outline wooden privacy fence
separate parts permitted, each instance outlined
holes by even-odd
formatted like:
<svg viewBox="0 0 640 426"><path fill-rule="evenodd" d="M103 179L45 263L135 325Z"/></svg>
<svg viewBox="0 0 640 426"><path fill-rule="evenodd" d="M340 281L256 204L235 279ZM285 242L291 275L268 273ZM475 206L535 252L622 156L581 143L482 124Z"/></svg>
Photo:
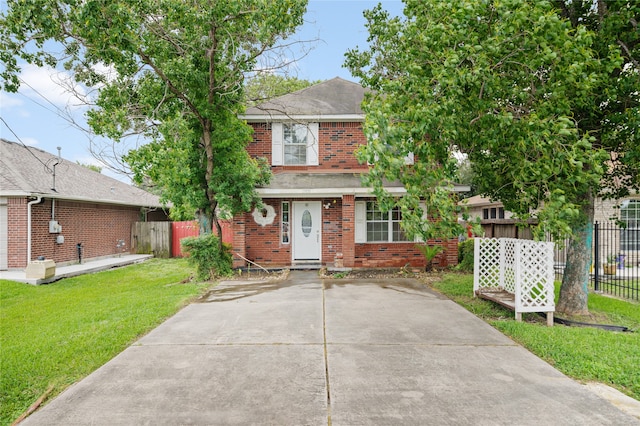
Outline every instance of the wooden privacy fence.
<svg viewBox="0 0 640 426"><path fill-rule="evenodd" d="M131 243L132 251L137 254L152 254L156 257L163 258L169 258L171 255L171 222L166 221L164 222L137 222L132 225L132 241Z"/></svg>
<svg viewBox="0 0 640 426"><path fill-rule="evenodd" d="M172 257L183 257L184 255L181 248L181 239L188 237L194 237L199 235L199 226L197 221L185 221L181 222L172 222ZM221 219L220 223L222 230L222 238L223 242L231 244L233 241L232 225L230 221L222 221ZM213 230L215 233L215 228Z"/></svg>
<svg viewBox="0 0 640 426"><path fill-rule="evenodd" d="M132 225L132 243L131 241L132 252L138 254L152 254L156 257L164 258L173 257L183 257L180 241L186 237L199 236L199 227L197 221L170 222L164 222L137 222ZM233 238L231 221L220 221L222 229L222 238L225 243L232 243Z"/></svg>

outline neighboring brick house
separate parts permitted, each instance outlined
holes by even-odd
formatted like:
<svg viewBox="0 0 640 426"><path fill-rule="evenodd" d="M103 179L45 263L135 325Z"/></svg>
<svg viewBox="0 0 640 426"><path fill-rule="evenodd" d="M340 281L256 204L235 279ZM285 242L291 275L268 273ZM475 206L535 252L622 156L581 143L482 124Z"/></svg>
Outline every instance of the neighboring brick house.
<svg viewBox="0 0 640 426"><path fill-rule="evenodd" d="M78 244L81 244L83 259L104 257L130 252L132 225L136 221L168 220L157 196L63 159L35 148L0 139L0 270L25 268L30 261L42 256L59 264L70 264L78 261Z"/></svg>
<svg viewBox="0 0 640 426"><path fill-rule="evenodd" d="M334 78L299 91L279 97L256 107L249 108L243 117L254 129L253 142L248 145L248 152L254 157L264 157L270 162L273 177L269 185L258 189L266 208L234 217L233 227L234 267L246 266L246 260L262 265L277 266L295 266L301 264L353 267L423 267L426 261L413 240L409 242L400 228L401 217L398 209L388 213L379 210L370 189L361 185L361 175L368 172L368 166L357 161L353 151L367 142L362 129L364 115L360 106L366 90L358 84L338 78ZM457 264L457 240L440 242L446 250L438 258L440 266ZM398 183L386 186L391 193L402 195L406 190ZM454 190L462 192L470 188L457 185Z"/></svg>

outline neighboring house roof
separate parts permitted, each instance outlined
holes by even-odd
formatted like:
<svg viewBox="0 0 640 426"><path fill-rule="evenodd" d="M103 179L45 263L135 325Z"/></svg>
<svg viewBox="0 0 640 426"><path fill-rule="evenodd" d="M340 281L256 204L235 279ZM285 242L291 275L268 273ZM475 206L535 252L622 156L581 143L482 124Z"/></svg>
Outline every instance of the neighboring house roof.
<svg viewBox="0 0 640 426"><path fill-rule="evenodd" d="M311 173L291 172L285 172L274 174L269 185L257 189L258 194L265 198L297 197L302 198L331 197L340 197L344 194L352 194L356 196L372 196L372 188L362 187L361 180L362 174L350 172ZM400 182L384 182L384 188L392 194L403 194L407 191ZM453 184L450 189L454 192L465 192L469 190L468 186Z"/></svg>
<svg viewBox="0 0 640 426"><path fill-rule="evenodd" d="M0 139L0 196L41 196L52 198L76 201L84 201L133 206L150 207L162 207L158 196L152 194L64 159L55 168L55 190L54 188L53 166L58 161L58 157L36 148Z"/></svg>
<svg viewBox="0 0 640 426"><path fill-rule="evenodd" d="M480 195L476 195L462 200L458 203L470 207L479 207L498 206L502 207L502 203L499 201L492 201L491 199L484 197Z"/></svg>
<svg viewBox="0 0 640 426"><path fill-rule="evenodd" d="M311 119L331 121L364 121L364 115L361 106L366 90L359 84L337 77L298 91L278 97L257 106L248 108L241 117L249 121L265 121L293 119L298 120L307 120Z"/></svg>

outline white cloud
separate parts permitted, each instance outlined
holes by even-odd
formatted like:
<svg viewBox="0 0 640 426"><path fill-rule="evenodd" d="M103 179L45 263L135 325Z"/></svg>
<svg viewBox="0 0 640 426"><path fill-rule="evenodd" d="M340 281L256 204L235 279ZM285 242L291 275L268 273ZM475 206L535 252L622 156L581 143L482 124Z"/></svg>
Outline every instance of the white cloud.
<svg viewBox="0 0 640 426"><path fill-rule="evenodd" d="M21 83L20 93L27 97L34 99L37 103L45 103L52 104L59 108L68 108L73 109L85 106L82 100L87 95L83 87L74 83L69 73L59 71L49 67L39 67L29 64L24 66L20 75Z"/></svg>

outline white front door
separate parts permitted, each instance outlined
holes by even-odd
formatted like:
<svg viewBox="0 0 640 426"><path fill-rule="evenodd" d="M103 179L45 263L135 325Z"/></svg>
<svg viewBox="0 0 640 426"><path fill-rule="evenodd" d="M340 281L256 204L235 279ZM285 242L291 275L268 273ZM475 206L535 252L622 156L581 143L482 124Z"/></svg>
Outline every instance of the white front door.
<svg viewBox="0 0 640 426"><path fill-rule="evenodd" d="M321 208L322 206L320 201L311 201L295 202L292 203L293 211L293 223L291 224L293 231L292 239L293 249L293 260L315 260L319 261L321 256Z"/></svg>

